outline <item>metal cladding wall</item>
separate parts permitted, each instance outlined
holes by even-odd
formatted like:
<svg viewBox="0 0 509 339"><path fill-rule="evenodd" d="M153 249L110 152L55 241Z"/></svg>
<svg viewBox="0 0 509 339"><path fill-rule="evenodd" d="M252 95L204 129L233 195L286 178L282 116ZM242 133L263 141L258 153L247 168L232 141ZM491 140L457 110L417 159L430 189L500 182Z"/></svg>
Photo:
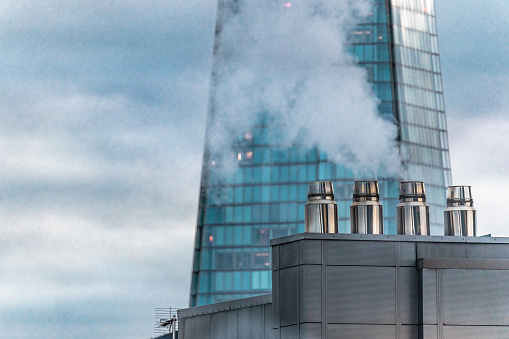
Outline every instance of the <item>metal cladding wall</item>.
<svg viewBox="0 0 509 339"><path fill-rule="evenodd" d="M217 338L226 339L240 338L253 339L272 339L274 331L272 323L272 313L271 294L260 296L237 300L204 306L190 308L178 311L179 333L181 339L213 339Z"/></svg>
<svg viewBox="0 0 509 339"><path fill-rule="evenodd" d="M178 314L181 338L265 338L375 338L379 339L432 338L446 339L459 338L509 338L509 238L481 238L306 233L271 240L272 256L273 294L269 295L180 310Z"/></svg>
<svg viewBox="0 0 509 339"><path fill-rule="evenodd" d="M459 338L509 338L509 239L486 238L326 234L301 234L272 241L273 257L273 302L274 322L279 338Z"/></svg>

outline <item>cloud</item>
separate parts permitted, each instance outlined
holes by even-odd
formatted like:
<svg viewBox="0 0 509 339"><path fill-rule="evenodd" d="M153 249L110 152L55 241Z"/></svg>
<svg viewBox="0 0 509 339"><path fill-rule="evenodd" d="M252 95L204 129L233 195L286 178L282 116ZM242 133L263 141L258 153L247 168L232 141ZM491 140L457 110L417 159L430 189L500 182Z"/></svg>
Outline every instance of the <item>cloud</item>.
<svg viewBox="0 0 509 339"><path fill-rule="evenodd" d="M458 114L462 116L468 115L473 116L499 110L505 107L507 94L506 89L509 78L509 46L506 42L506 38L509 34L509 28L506 14L509 10L509 2L502 0L491 0L488 5L475 2L437 0L437 21L441 55L442 71L447 112L449 116Z"/></svg>
<svg viewBox="0 0 509 339"><path fill-rule="evenodd" d="M449 135L453 173L453 181L455 185L468 185L472 186L474 205L478 211L478 234L491 234L495 236L509 236L506 223L506 206L504 200L505 190L509 185L509 179L507 175L509 146L507 142L507 136L509 132L509 117L505 114L495 115L495 113L489 113L475 117L449 118ZM505 113L509 110L508 104Z"/></svg>
<svg viewBox="0 0 509 339"><path fill-rule="evenodd" d="M19 94L0 97L0 104L6 102L7 109L0 115L2 122L0 144L3 160L0 166L0 216L2 223L0 234L1 275L0 293L4 307L2 318L16 314L11 325L19 330L17 337L26 337L34 327L42 336L65 337L70 333L75 337L87 337L87 333L119 335L148 335L152 334L153 308L163 306L186 306L188 293L204 129L202 124L180 122L175 127L166 116L167 108L134 101L128 96L101 96L70 90L54 93L40 88L25 99ZM197 140L188 140L188 127L196 130ZM123 321L116 314L121 307L126 308ZM43 321L60 327L56 334ZM93 317L94 310L101 310L102 317ZM119 324L127 319L132 319L129 326ZM73 330L65 322L77 323ZM34 325L29 328L26 324L27 318ZM111 328L103 323L111 320ZM118 328L112 331L115 320ZM150 111L153 116L143 116Z"/></svg>
<svg viewBox="0 0 509 339"><path fill-rule="evenodd" d="M440 44L444 93L446 103L453 183L459 185L472 185L475 206L478 211L478 234L490 233L495 236L509 236L503 212L506 208L503 202L503 189L509 186L509 180L506 173L508 148L507 139L509 124L509 91L507 87L509 80L509 48L504 38L509 34L506 15L509 10L509 2L502 0L491 0L489 5L459 0L441 0L437 2L437 20Z"/></svg>
<svg viewBox="0 0 509 339"><path fill-rule="evenodd" d="M0 5L0 40L3 50L0 60L5 71L0 76L0 151L2 155L0 166L0 295L2 303L0 331L15 339L36 335L55 338L123 337L130 338L148 337L153 333L154 307L187 306L188 300L209 81L215 6L213 2L188 1L178 6L165 1L152 1L148 4L131 1L109 1L100 3L89 1L43 1L33 3L29 1L3 1Z"/></svg>
<svg viewBox="0 0 509 339"><path fill-rule="evenodd" d="M4 16L0 23L0 42L7 53L0 54L0 60L5 70L0 77L12 87L17 87L21 90L39 85L46 87L73 86L79 90L105 95L111 94L130 95L136 100L157 104L170 104L168 93L179 89L179 79L191 73L209 74L211 57L215 4L211 2L187 1L179 7L171 2L157 0L146 3L131 1L64 1L41 0L35 3L26 0L16 1L7 0L0 4L0 11Z"/></svg>
<svg viewBox="0 0 509 339"><path fill-rule="evenodd" d="M152 332L154 307L181 306L187 304L187 294L177 294L182 285L189 282L190 249L174 250L179 241L185 243L191 240L188 233L161 229L155 230L107 230L92 224L86 224L82 219L45 214L26 218L34 225L28 225L31 235L30 240L24 235L23 251L2 253L0 295L4 301L0 316L9 326L7 330L11 337L28 337L36 334L43 337L101 337L105 336L133 338L148 337Z"/></svg>

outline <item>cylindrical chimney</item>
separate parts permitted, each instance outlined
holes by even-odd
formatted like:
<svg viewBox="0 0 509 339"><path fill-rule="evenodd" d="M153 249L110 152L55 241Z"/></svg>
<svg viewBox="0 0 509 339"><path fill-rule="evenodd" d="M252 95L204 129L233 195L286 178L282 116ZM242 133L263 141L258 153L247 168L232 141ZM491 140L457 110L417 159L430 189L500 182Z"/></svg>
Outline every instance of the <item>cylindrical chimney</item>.
<svg viewBox="0 0 509 339"><path fill-rule="evenodd" d="M424 183L415 181L400 182L399 201L400 201L397 207L397 233L407 235L430 235L429 212L429 207L426 202Z"/></svg>
<svg viewBox="0 0 509 339"><path fill-rule="evenodd" d="M473 200L470 186L449 186L447 192L447 206L444 212L444 234L447 236L459 236L476 237L476 221L477 217L475 208L473 206Z"/></svg>
<svg viewBox="0 0 509 339"><path fill-rule="evenodd" d="M355 181L354 185L353 202L350 208L351 233L358 234L383 234L383 208L379 201L379 190L377 181Z"/></svg>
<svg viewBox="0 0 509 339"><path fill-rule="evenodd" d="M338 233L338 220L337 205L334 199L334 192L332 182L319 181L317 182L310 182L308 192L308 201L305 206L305 232L324 233Z"/></svg>

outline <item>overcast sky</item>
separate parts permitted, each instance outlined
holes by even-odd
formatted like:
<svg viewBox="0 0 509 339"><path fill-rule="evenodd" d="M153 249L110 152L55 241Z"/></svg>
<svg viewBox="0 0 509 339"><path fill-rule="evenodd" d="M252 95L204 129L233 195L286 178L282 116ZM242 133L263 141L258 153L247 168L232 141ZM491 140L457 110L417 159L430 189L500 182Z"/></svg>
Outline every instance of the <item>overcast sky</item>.
<svg viewBox="0 0 509 339"><path fill-rule="evenodd" d="M0 5L0 333L11 338L39 337L64 338L148 338L153 335L154 307L187 307L209 85L216 2L211 0L163 1L93 0L3 0ZM509 48L507 43L509 3L505 0L436 0L443 76L454 184L472 184L479 221L478 233L509 237L509 229L504 220L505 196L503 190L509 188Z"/></svg>

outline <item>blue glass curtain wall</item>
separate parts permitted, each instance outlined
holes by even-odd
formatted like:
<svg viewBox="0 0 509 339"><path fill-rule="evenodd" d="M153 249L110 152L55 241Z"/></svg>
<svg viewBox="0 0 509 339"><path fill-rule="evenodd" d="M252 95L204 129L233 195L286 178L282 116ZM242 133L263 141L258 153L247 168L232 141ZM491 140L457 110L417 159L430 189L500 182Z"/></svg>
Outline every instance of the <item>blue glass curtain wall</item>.
<svg viewBox="0 0 509 339"><path fill-rule="evenodd" d="M350 233L349 208L351 204L354 173L345 166L335 164L327 160L327 155L317 149L307 149L299 146L283 147L277 142L284 126L273 126L262 118L255 128L242 134L232 151L239 166L235 174L227 177L221 174L221 166L205 152L203 167L192 279L190 306L202 305L271 292L270 255L269 239L304 232L304 205L307 199L308 181L333 180L339 217L339 232ZM433 232L437 234L443 232L439 216L445 204L445 186L450 183L450 165L448 151L446 125L438 57L433 1L423 0L377 0L370 15L352 31L348 48L360 66L365 68L374 92L380 100L379 113L385 118L398 124L404 164L411 180L423 180L426 184L428 202L433 210L431 217ZM384 231L395 234L399 179L378 174L381 199L384 208Z"/></svg>

